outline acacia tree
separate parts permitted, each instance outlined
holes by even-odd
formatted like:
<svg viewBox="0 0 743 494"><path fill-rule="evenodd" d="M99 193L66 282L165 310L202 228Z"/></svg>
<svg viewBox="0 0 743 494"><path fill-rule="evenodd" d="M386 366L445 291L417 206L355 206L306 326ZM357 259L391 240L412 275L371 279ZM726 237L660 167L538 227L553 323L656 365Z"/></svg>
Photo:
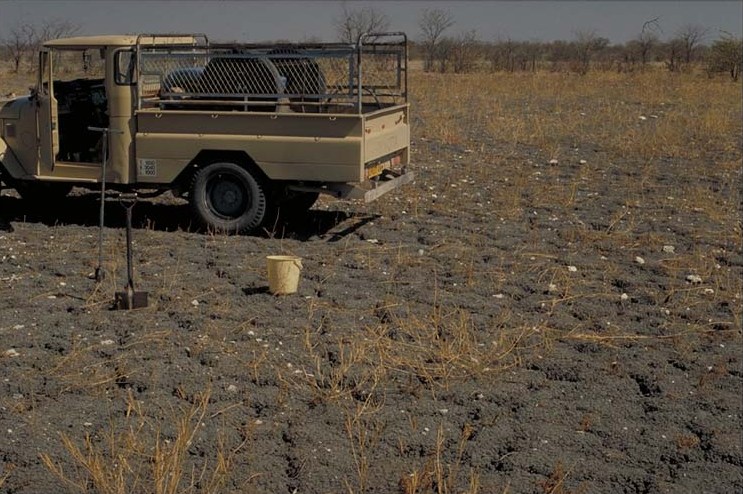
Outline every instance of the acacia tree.
<svg viewBox="0 0 743 494"><path fill-rule="evenodd" d="M8 36L3 39L3 44L14 66L14 72L18 73L22 62L27 56L30 51L35 47L37 38L36 29L32 24L23 24L12 28Z"/></svg>
<svg viewBox="0 0 743 494"><path fill-rule="evenodd" d="M480 44L475 29L468 32L461 33L453 39L452 48L452 68L455 73L464 73L472 71L480 54Z"/></svg>
<svg viewBox="0 0 743 494"><path fill-rule="evenodd" d="M710 75L716 72L727 72L733 81L738 81L741 71L741 66L743 59L743 39L734 37L729 33L724 33L722 37L714 42L710 49L710 53L707 70Z"/></svg>
<svg viewBox="0 0 743 494"><path fill-rule="evenodd" d="M663 45L663 50L665 54L666 66L670 72L675 72L680 70L683 58L682 54L684 50L683 43L679 38L673 38Z"/></svg>
<svg viewBox="0 0 743 494"><path fill-rule="evenodd" d="M537 62L541 57L543 48L541 43L537 40L533 40L522 43L521 47L521 51L523 58L523 70L527 70L527 64L530 71L535 73L537 70Z"/></svg>
<svg viewBox="0 0 743 494"><path fill-rule="evenodd" d="M701 43L707 34L708 30L702 26L697 24L688 24L680 28L677 34L677 38L680 43L683 55L684 62L688 65L692 60L694 51Z"/></svg>
<svg viewBox="0 0 743 494"><path fill-rule="evenodd" d="M588 72L592 55L604 49L609 43L609 39L598 36L595 30L578 30L575 34L576 39L575 44L577 63L577 70L582 76Z"/></svg>
<svg viewBox="0 0 743 494"><path fill-rule="evenodd" d="M431 9L425 8L418 23L421 31L422 43L424 50L424 70L429 71L433 69L434 61L442 56L441 51L445 31L454 25L455 21L450 11L441 9ZM445 67L445 62L441 65Z"/></svg>
<svg viewBox="0 0 743 494"><path fill-rule="evenodd" d="M340 41L348 43L356 43L360 35L364 33L376 33L388 30L390 21L387 15L371 7L365 7L361 9L348 10L344 3L342 13L340 17L335 19L337 37Z"/></svg>
<svg viewBox="0 0 743 494"><path fill-rule="evenodd" d="M45 41L60 38L71 36L79 31L79 26L67 21L56 19L46 20L39 24L27 23L22 24L11 29L9 35L2 40L2 42L14 65L14 71L17 73L23 60L26 58L32 59L41 47Z"/></svg>
<svg viewBox="0 0 743 494"><path fill-rule="evenodd" d="M654 47L658 44L659 39L655 33L648 31L643 31L635 40L639 59L642 65L645 66L649 60L649 56Z"/></svg>
<svg viewBox="0 0 743 494"><path fill-rule="evenodd" d="M500 70L505 70L509 72L514 72L515 68L515 57L517 45L510 37L503 40L499 40L487 47L488 49L487 53L491 66L491 70L495 71Z"/></svg>

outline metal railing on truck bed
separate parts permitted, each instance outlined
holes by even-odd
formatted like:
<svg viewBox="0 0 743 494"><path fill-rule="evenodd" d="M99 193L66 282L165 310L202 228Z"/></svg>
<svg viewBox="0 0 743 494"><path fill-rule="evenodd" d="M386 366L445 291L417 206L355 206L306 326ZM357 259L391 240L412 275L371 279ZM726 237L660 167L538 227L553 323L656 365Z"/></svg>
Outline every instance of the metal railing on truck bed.
<svg viewBox="0 0 743 494"><path fill-rule="evenodd" d="M138 70L137 84L138 108L181 109L223 111L236 110L259 111L285 111L323 113L360 113L407 102L407 70L408 54L407 39L405 33L375 33L361 35L356 44L329 43L293 44L211 44L203 37L189 44L177 45L137 44Z"/></svg>

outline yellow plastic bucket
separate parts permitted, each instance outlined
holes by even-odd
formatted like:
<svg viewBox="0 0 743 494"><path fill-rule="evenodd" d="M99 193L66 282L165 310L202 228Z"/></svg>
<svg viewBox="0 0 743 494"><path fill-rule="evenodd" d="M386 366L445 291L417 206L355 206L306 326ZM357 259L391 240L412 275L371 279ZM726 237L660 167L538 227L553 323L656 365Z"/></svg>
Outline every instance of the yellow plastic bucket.
<svg viewBox="0 0 743 494"><path fill-rule="evenodd" d="M301 258L297 256L281 255L276 255L272 256L267 256L268 268L269 291L275 295L282 295L295 293L297 291L302 265Z"/></svg>

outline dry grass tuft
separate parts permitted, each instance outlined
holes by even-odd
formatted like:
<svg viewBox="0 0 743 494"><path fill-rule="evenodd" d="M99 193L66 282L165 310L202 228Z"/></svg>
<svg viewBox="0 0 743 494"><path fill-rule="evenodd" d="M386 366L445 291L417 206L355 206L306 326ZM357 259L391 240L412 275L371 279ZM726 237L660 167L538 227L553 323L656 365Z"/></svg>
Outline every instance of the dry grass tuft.
<svg viewBox="0 0 743 494"><path fill-rule="evenodd" d="M403 494L421 494L431 492L439 494L477 494L480 490L480 482L478 473L471 469L463 480L462 463L466 445L472 434L473 430L469 424L465 424L458 439L456 452L452 463L446 464L444 460L446 437L442 426L438 427L434 448L424 464L419 468L401 478L399 484Z"/></svg>
<svg viewBox="0 0 743 494"><path fill-rule="evenodd" d="M39 454L44 466L58 479L72 491L81 493L126 494L133 492L150 492L160 494L173 494L193 490L206 493L218 493L231 473L231 466L236 454L247 443L247 438L233 449L227 449L223 441L219 440L218 454L210 466L207 459L199 469L189 461L189 451L206 416L210 395L209 391L198 396L192 405L171 417L176 432L173 438L165 437L157 429L153 430L151 419L145 413L141 403L134 398L130 391L127 398L126 426L122 430L112 423L111 428L102 439L86 433L81 446L67 434L60 434L62 444L70 458L63 462L45 453ZM72 460L72 467L66 467Z"/></svg>

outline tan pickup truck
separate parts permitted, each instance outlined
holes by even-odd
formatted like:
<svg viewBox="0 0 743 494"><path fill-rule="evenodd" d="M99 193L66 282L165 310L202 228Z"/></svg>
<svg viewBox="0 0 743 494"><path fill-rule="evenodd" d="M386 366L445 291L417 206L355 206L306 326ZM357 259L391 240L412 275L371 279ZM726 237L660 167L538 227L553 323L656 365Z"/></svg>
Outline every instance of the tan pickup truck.
<svg viewBox="0 0 743 494"><path fill-rule="evenodd" d="M38 80L30 95L0 103L0 175L4 184L17 190L22 197L54 207L54 202L75 187L99 188L103 180L106 188L123 191L169 191L188 199L195 218L208 229L231 232L255 232L269 221L309 209L322 192L340 198L372 200L412 180L413 174L408 172L410 136L407 78L408 41L403 33L363 34L356 44L213 44L203 35L135 35L80 37L48 41L40 52Z"/></svg>

